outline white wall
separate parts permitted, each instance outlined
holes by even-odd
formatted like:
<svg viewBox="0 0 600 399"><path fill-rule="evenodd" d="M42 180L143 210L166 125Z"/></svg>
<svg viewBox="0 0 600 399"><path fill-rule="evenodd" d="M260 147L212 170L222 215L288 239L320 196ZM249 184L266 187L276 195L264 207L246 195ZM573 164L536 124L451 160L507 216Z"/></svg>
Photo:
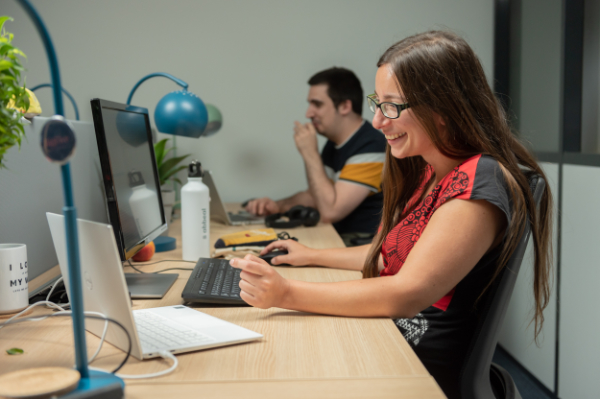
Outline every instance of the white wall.
<svg viewBox="0 0 600 399"><path fill-rule="evenodd" d="M600 195L600 167L565 165L563 169L563 179L561 279L559 342L559 396L563 398L582 399L597 397L600 390L600 343L599 339L600 321L597 308L597 295L600 278L600 268L597 263L600 256L600 215L595 206Z"/></svg>
<svg viewBox="0 0 600 399"><path fill-rule="evenodd" d="M53 39L59 59L63 86L76 98L83 120L92 121L89 100L96 97L124 103L133 85L146 74L159 71L170 73L188 82L189 89L207 102L217 105L224 115L224 127L217 135L199 140L178 138L179 153L191 153L212 171L225 201L240 201L249 197L266 195L278 198L306 188L303 165L292 140L293 120L305 120L307 81L315 72L336 65L353 69L362 81L366 96L373 90L377 59L388 46L405 36L433 28L448 27L464 36L477 52L489 78L493 71L493 0L305 0L301 1L279 0L172 0L168 1L146 0L33 0ZM15 34L14 43L27 54L27 86L50 82L47 59L39 36L30 20L14 0L1 0L0 15L11 15L16 20L6 24L6 29ZM149 109L153 115L154 106L163 95L179 87L165 78L155 78L144 83L135 94L132 103ZM54 114L50 89L40 89L37 93L46 116ZM65 102L66 117L73 118L70 104Z"/></svg>

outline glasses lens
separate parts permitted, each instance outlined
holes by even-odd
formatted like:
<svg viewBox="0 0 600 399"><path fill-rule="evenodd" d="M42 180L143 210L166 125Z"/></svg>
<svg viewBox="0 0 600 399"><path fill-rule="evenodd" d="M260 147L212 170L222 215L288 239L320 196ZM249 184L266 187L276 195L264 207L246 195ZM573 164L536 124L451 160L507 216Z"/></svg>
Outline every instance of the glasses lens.
<svg viewBox="0 0 600 399"><path fill-rule="evenodd" d="M382 111L385 116L389 118L396 118L399 116L399 112L398 108L395 104L389 103L382 103L381 105Z"/></svg>
<svg viewBox="0 0 600 399"><path fill-rule="evenodd" d="M377 107L376 103L374 99L370 97L367 97L368 103L370 109L374 114L376 111Z"/></svg>

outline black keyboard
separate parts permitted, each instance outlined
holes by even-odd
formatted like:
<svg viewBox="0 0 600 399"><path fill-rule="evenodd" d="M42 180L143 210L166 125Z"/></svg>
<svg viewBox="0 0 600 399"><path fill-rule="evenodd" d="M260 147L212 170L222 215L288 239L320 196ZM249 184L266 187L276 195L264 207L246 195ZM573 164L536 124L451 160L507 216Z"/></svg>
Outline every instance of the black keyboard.
<svg viewBox="0 0 600 399"><path fill-rule="evenodd" d="M200 258L197 263L190 276L182 293L182 298L187 302L228 304L247 305L240 297L240 292L239 283L241 270L231 267L228 260L222 259L204 258Z"/></svg>

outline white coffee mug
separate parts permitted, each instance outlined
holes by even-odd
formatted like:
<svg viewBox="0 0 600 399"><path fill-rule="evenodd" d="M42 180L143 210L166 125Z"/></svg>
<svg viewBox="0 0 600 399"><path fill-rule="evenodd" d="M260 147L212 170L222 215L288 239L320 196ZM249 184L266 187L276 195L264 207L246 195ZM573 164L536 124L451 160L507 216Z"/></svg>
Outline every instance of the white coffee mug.
<svg viewBox="0 0 600 399"><path fill-rule="evenodd" d="M0 244L0 314L13 313L28 307L28 275L27 252L25 244Z"/></svg>

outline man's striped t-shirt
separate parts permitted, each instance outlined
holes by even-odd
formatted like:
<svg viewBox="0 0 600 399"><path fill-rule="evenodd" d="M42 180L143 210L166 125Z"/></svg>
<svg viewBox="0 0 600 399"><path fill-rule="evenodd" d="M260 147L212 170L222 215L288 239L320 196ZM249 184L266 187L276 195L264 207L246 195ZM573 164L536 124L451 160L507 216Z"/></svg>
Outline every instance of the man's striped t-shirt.
<svg viewBox="0 0 600 399"><path fill-rule="evenodd" d="M387 143L383 134L374 128L368 121L364 121L361 127L345 142L337 146L331 140L327 142L321 155L327 176L333 182L342 181L368 188L371 192L360 205L345 218L333 225L339 233L376 233L379 224L383 202L383 195L381 189L382 173L385 156L385 151Z"/></svg>

